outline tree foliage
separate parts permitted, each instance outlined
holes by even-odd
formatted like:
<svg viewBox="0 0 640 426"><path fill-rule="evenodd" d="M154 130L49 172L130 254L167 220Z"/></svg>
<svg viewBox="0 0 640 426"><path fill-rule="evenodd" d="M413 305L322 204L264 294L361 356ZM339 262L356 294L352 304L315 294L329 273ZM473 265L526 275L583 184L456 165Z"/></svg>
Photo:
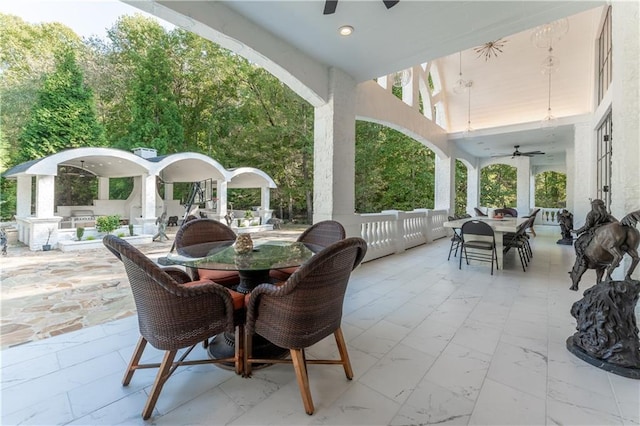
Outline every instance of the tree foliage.
<svg viewBox="0 0 640 426"><path fill-rule="evenodd" d="M514 207L517 205L517 168L503 164L493 164L482 169L480 179L481 180L480 189L481 194L480 199L480 205L493 208Z"/></svg>
<svg viewBox="0 0 640 426"><path fill-rule="evenodd" d="M548 208L561 208L566 207L566 175L562 173L549 171L538 174L535 177L535 204L537 207Z"/></svg>
<svg viewBox="0 0 640 426"><path fill-rule="evenodd" d="M47 156L68 148L74 148L86 146L103 146L105 142L104 132L101 124L97 121L92 91L84 84L82 73L76 62L75 53L68 48L56 54L56 67L52 73L46 74L41 88L37 91L37 98L22 132L19 137L20 147L18 160L22 162Z"/></svg>

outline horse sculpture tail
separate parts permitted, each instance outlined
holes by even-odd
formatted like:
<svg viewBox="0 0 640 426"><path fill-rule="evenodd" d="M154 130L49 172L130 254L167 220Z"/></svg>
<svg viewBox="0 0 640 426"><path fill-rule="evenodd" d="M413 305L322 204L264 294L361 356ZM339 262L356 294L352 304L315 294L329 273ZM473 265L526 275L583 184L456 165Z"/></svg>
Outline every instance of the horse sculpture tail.
<svg viewBox="0 0 640 426"><path fill-rule="evenodd" d="M620 222L623 226L636 227L637 224L640 219L640 210L636 210L636 211L630 213L625 216Z"/></svg>

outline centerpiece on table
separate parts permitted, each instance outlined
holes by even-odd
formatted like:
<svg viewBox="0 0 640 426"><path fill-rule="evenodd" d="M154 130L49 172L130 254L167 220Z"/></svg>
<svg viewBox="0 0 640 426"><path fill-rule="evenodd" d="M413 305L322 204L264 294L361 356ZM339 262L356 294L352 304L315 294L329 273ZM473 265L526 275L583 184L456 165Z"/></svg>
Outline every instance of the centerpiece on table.
<svg viewBox="0 0 640 426"><path fill-rule="evenodd" d="M253 242L250 234L240 234L238 235L234 244L234 249L236 253L241 254L250 253L253 249Z"/></svg>

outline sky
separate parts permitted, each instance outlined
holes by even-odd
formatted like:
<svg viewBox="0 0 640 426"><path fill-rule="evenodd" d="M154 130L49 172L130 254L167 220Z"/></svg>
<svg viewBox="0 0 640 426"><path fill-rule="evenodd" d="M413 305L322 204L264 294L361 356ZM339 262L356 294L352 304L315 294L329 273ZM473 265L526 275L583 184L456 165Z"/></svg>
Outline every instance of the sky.
<svg viewBox="0 0 640 426"><path fill-rule="evenodd" d="M75 31L81 37L97 36L101 38L106 38L106 30L112 26L120 16L138 13L151 17L141 10L117 0L0 0L0 13L15 15L30 23L59 22L66 25Z"/></svg>

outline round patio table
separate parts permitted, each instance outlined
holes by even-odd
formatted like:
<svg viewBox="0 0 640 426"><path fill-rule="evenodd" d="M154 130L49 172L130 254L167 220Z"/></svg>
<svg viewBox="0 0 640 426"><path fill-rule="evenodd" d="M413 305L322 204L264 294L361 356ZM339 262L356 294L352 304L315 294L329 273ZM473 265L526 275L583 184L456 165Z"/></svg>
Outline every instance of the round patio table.
<svg viewBox="0 0 640 426"><path fill-rule="evenodd" d="M199 244L180 248L169 253L166 258L166 264L180 265L189 268L231 271L238 271L240 278L240 283L234 290L245 294L249 293L259 284L271 282L269 275L269 270L300 266L317 252L320 248L299 242L285 241L276 241L254 242L254 249L250 252L242 254L236 253L233 244L233 240ZM214 358L223 358L233 356L235 351L235 336L230 333L224 333L215 337L208 346L209 355ZM257 357L265 358L282 357L289 353L288 349L280 348L258 335L254 335L252 346L253 352ZM233 370L233 364L215 364ZM264 364L263 367L271 364Z"/></svg>

